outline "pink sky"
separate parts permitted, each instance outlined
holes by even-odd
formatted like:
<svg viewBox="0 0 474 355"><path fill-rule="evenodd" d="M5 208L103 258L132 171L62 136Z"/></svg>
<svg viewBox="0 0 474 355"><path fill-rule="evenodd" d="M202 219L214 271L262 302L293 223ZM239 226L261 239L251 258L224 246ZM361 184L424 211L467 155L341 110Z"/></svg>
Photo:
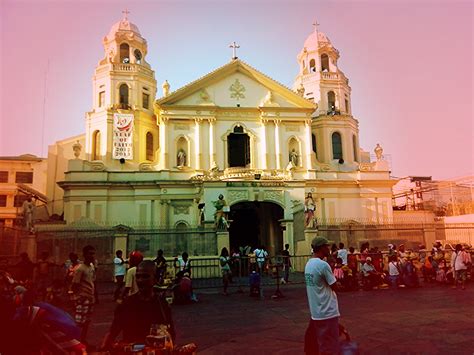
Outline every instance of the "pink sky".
<svg viewBox="0 0 474 355"><path fill-rule="evenodd" d="M159 86L167 78L173 90L226 63L232 56L227 44L235 40L240 44L239 58L290 87L298 70L296 56L310 32L315 18L341 55L339 66L351 82L353 113L360 123L360 144L371 153L378 142L391 157L393 175L399 177L410 175L431 175L438 179L474 174L473 122L473 2L469 1L313 1L128 1L20 1L2 0L0 4L1 38L1 83L0 156L29 153L45 156L48 144L84 132L84 113L91 109L93 70L103 55L102 38L122 16L121 12L126 6L130 11L129 19L138 26L149 45L147 60L155 71ZM49 66L47 86L44 91L44 81L48 60ZM44 97L46 101L43 138L42 131Z"/></svg>

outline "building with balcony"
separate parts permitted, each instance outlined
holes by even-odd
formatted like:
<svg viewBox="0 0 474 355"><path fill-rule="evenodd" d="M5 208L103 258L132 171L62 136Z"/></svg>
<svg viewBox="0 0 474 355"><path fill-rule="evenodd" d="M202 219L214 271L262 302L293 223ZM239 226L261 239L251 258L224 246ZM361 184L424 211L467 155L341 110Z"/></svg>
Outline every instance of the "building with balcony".
<svg viewBox="0 0 474 355"><path fill-rule="evenodd" d="M33 155L25 154L27 155L0 157L0 226L4 226L11 227L15 225L21 225L23 220L22 213L22 207L24 202L31 196L34 204L38 207L46 202L46 182L47 162L45 158L40 158Z"/></svg>

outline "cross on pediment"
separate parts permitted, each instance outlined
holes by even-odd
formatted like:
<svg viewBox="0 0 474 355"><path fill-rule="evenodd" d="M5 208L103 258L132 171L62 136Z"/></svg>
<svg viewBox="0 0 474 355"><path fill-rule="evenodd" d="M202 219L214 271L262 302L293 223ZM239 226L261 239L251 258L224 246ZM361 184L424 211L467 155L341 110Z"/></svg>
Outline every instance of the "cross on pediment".
<svg viewBox="0 0 474 355"><path fill-rule="evenodd" d="M236 44L235 40L234 42L232 42L229 46L229 48L232 48L233 54L232 59L234 60L238 58L236 53L236 49L241 47L239 46L241 45Z"/></svg>

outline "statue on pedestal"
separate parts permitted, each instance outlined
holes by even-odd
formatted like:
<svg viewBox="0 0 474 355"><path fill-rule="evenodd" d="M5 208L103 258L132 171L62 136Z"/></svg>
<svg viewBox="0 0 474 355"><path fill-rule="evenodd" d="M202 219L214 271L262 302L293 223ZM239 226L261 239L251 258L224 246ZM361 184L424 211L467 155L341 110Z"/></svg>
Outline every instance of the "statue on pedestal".
<svg viewBox="0 0 474 355"><path fill-rule="evenodd" d="M182 148L178 150L177 157L177 165L178 167L182 167L186 166L186 153Z"/></svg>
<svg viewBox="0 0 474 355"><path fill-rule="evenodd" d="M219 230L228 229L229 225L226 218L226 207L228 207L223 195L221 194L220 194L217 201L213 201L213 204L216 209L214 216L215 218L215 227Z"/></svg>
<svg viewBox="0 0 474 355"><path fill-rule="evenodd" d="M383 149L378 142L374 150L374 152L378 161L382 160L383 158Z"/></svg>
<svg viewBox="0 0 474 355"><path fill-rule="evenodd" d="M306 197L305 200L304 206L305 220L305 228L311 229L316 227L316 220L314 216L315 210L316 210L316 206L312 197L312 193L308 192Z"/></svg>
<svg viewBox="0 0 474 355"><path fill-rule="evenodd" d="M298 166L298 154L294 148L293 148L289 155L289 162L291 162L295 167Z"/></svg>

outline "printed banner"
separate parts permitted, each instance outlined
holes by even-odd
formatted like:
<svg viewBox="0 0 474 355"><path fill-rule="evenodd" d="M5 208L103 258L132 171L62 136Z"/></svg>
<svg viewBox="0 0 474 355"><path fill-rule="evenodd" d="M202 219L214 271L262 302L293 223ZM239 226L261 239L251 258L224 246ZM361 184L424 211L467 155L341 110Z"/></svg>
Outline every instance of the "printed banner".
<svg viewBox="0 0 474 355"><path fill-rule="evenodd" d="M124 159L129 160L133 159L133 128L134 114L122 114L114 113L113 130L113 151L112 155L113 159Z"/></svg>

